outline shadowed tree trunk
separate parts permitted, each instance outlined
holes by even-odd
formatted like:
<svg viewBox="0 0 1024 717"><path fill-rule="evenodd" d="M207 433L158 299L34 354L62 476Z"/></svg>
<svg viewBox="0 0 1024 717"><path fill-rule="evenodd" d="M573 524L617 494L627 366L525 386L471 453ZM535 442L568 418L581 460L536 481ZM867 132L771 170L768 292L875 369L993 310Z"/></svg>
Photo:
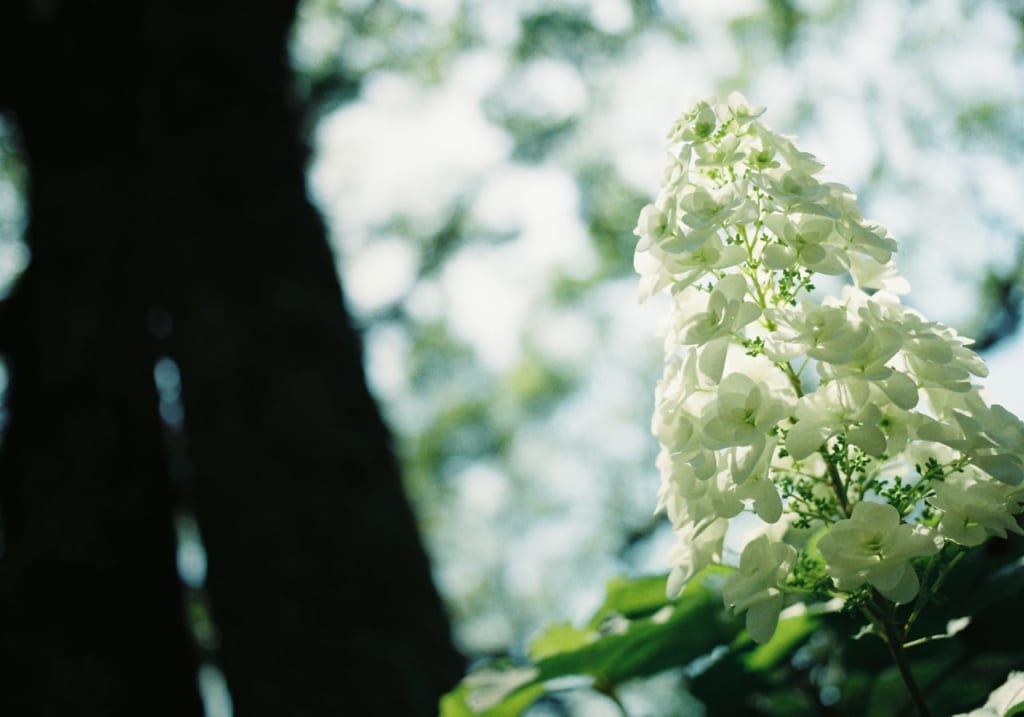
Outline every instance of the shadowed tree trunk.
<svg viewBox="0 0 1024 717"><path fill-rule="evenodd" d="M0 715L198 715L197 654L183 616L182 590L175 570L172 513L184 500L195 510L208 554L207 590L220 635L219 655L238 715L435 715L437 697L459 677L462 668L401 488L387 433L364 384L359 341L346 316L324 229L305 196L302 153L288 99L285 42L294 2L132 3L25 0L0 5L0 102L20 127L30 171L30 265L0 314L0 348L10 363L9 425L0 461L0 512L4 542L0 575ZM185 413L186 463L169 470L152 368L162 354L180 366Z"/></svg>

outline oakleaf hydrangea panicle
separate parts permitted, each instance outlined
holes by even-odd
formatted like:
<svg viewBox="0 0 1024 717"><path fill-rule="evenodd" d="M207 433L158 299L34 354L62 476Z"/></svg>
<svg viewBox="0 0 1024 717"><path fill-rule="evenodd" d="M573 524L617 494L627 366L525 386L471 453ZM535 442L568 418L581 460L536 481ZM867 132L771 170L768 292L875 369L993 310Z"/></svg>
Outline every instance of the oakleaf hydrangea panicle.
<svg viewBox="0 0 1024 717"><path fill-rule="evenodd" d="M659 509L667 512L677 538L667 592L677 595L702 568L730 562L736 569L722 590L728 607L747 614L748 631L758 643L771 639L787 594L830 594L842 598L868 590L898 604L913 600L920 590L919 564L937 555L947 541L967 548L1020 529L1015 517L1024 507L1024 423L1004 408L986 402L975 379L986 376L985 364L953 329L929 320L900 302L909 287L891 261L897 245L884 227L864 219L849 187L822 179L823 164L759 120L763 112L734 92L726 102L700 101L674 124L668 136L668 162L659 196L639 213L635 259L642 301L663 290L671 295L671 312L664 329L665 371L656 388L652 429L660 444ZM724 544L730 522L745 511L784 528L760 531L731 562ZM819 296L814 285L816 275L840 277L847 282L838 296ZM818 560L824 566L813 586L803 566Z"/></svg>

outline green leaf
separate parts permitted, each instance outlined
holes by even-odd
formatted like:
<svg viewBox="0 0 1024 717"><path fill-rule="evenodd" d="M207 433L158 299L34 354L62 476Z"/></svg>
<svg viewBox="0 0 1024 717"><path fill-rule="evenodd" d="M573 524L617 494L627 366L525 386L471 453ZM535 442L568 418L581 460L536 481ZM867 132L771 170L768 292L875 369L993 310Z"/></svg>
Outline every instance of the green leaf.
<svg viewBox="0 0 1024 717"><path fill-rule="evenodd" d="M470 706L474 701L475 690L464 682L455 689L442 697L440 704L440 717L518 717L538 699L546 693L546 688L541 684L529 684L503 696L499 702L485 707L478 712Z"/></svg>
<svg viewBox="0 0 1024 717"><path fill-rule="evenodd" d="M677 600L670 602L664 598L664 578L656 578L661 590L661 608L652 614L646 615L657 603L651 589L656 583L650 578L614 583L605 604L597 613L604 616L601 626L591 641L577 649L553 654L537 662L542 681L572 675L590 675L597 683L614 686L633 678L648 676L669 668L683 666L707 654L717 646L732 643L741 628L741 622L724 615L719 592L706 585L704 580L695 578ZM617 608L646 616L630 619L611 608Z"/></svg>
<svg viewBox="0 0 1024 717"><path fill-rule="evenodd" d="M743 663L748 670L757 671L773 668L781 661L786 658L815 631L821 627L821 621L817 616L807 614L781 620L773 636L769 642L758 646L743 657Z"/></svg>
<svg viewBox="0 0 1024 717"><path fill-rule="evenodd" d="M591 628L598 628L603 620L610 615L619 615L633 619L651 615L664 607L684 598L687 594L705 590L709 587L717 592L725 576L733 573L734 569L722 566L709 566L691 579L686 590L675 600L668 599L666 595L667 574L631 578L619 577L612 578L607 584L605 601L588 623Z"/></svg>
<svg viewBox="0 0 1024 717"><path fill-rule="evenodd" d="M597 628L605 617L611 614L623 615L629 618L640 617L651 614L672 602L666 597L667 574L629 579L621 577L612 578L607 584L605 601L592 618L589 624L591 628Z"/></svg>
<svg viewBox="0 0 1024 717"><path fill-rule="evenodd" d="M531 684L509 695L500 703L491 708L479 713L479 717L519 717L526 709L547 692L543 684Z"/></svg>
<svg viewBox="0 0 1024 717"><path fill-rule="evenodd" d="M466 705L464 700L469 688L463 682L452 691L442 696L439 707L439 717L473 717L473 713Z"/></svg>
<svg viewBox="0 0 1024 717"><path fill-rule="evenodd" d="M579 649L591 642L598 636L593 630L576 628L567 622L553 625L545 629L531 641L529 648L529 656L531 660L536 661L560 653Z"/></svg>
<svg viewBox="0 0 1024 717"><path fill-rule="evenodd" d="M533 666L516 667L509 663L493 663L468 675L457 688L443 698L441 717L511 717L518 714L547 692L547 681L570 677L590 678L587 682L607 691L630 679L649 676L670 668L684 666L711 652L715 647L731 644L742 631L742 621L726 615L717 583L728 569L713 569L696 576L677 599L670 601L665 596L665 576L613 580L609 584L606 600L585 628L576 628L566 622L548 627L532 641L529 652Z"/></svg>

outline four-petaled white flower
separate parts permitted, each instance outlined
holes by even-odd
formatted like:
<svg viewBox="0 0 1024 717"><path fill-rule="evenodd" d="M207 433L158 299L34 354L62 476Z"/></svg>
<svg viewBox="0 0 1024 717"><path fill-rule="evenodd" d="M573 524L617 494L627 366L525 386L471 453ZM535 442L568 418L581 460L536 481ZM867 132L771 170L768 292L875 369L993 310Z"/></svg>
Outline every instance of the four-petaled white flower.
<svg viewBox="0 0 1024 717"><path fill-rule="evenodd" d="M738 570L727 579L723 587L723 600L737 613L746 611L746 627L754 641L760 643L767 642L775 632L784 598L782 588L796 561L797 552L791 545L771 542L766 535L761 535L746 545L742 553Z"/></svg>
<svg viewBox="0 0 1024 717"><path fill-rule="evenodd" d="M746 283L741 276L733 274L721 279L710 294L694 290L679 294L679 300L689 304L689 310L679 312L680 322L677 329L678 342L682 345L704 344L719 338L728 337L760 316L761 310L756 303L746 300Z"/></svg>
<svg viewBox="0 0 1024 717"><path fill-rule="evenodd" d="M799 215L795 222L783 214L772 214L765 218L765 224L782 243L769 245L764 249L763 258L768 267L774 269L786 269L798 263L816 272L832 275L841 274L847 270L847 265L837 248L829 245L827 241L835 232L835 223L831 218L809 214Z"/></svg>
<svg viewBox="0 0 1024 717"><path fill-rule="evenodd" d="M790 411L784 394L779 395L743 374L733 373L725 377L719 386L715 400L707 405L702 415L703 429L701 439L704 446L710 450L750 445L770 431Z"/></svg>
<svg viewBox="0 0 1024 717"><path fill-rule="evenodd" d="M681 212L681 218L684 224L696 230L715 228L728 222L744 199L736 192L731 189L718 190L713 193L700 186L691 189L681 196L679 200L679 208Z"/></svg>
<svg viewBox="0 0 1024 717"><path fill-rule="evenodd" d="M888 503L861 502L854 506L851 517L837 522L818 542L818 548L827 563L828 572L839 590L850 591L868 582L884 596L896 603L907 603L918 594L919 580L911 562L913 558L934 555L941 549L943 541L941 536L924 526L912 526L901 522L899 512Z"/></svg>
<svg viewBox="0 0 1024 717"><path fill-rule="evenodd" d="M944 512L937 530L950 540L965 546L978 546L991 536L1006 537L1008 532L1024 534L1013 514L1020 512L1024 498L1024 487L1014 487L989 479L978 469L968 466L964 471L950 476L934 487L935 495L928 499L929 503Z"/></svg>
<svg viewBox="0 0 1024 717"><path fill-rule="evenodd" d="M677 530L676 535L678 539L670 555L673 565L666 587L666 595L671 599L677 597L682 591L688 581L699 571L721 560L725 533L729 523L724 520L717 520L702 526L691 524Z"/></svg>

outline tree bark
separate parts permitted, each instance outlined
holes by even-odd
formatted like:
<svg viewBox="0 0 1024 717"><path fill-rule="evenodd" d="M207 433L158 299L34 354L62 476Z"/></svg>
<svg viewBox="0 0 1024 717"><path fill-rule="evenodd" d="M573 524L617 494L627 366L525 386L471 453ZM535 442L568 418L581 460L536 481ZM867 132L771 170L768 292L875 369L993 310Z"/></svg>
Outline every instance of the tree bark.
<svg viewBox="0 0 1024 717"><path fill-rule="evenodd" d="M0 565L0 714L200 715L195 685L197 658L182 616L182 596L174 565L173 508L189 502L198 518L208 556L207 588L221 639L219 655L238 715L436 715L437 698L462 672L401 485L386 429L364 383L359 338L349 323L323 226L306 198L303 164L284 57L294 3L82 3L23 0L0 9L0 104L10 109L22 131L30 172L30 265L0 317L0 346L11 363L10 425L0 461L0 514L6 546ZM154 361L164 353L178 362L182 378L189 478L183 490L169 477L152 377ZM153 335L153 316L169 317L165 330Z"/></svg>

